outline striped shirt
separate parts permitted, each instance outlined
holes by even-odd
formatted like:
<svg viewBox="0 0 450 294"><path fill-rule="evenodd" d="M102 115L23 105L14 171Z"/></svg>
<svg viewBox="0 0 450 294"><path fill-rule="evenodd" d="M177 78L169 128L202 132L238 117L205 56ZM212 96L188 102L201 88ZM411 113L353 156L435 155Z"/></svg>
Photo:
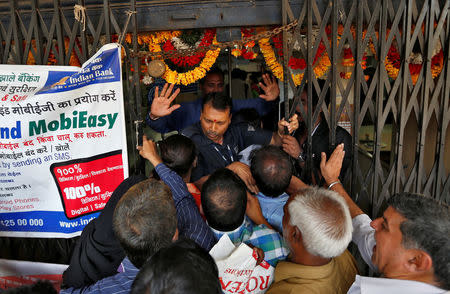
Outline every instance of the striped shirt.
<svg viewBox="0 0 450 294"><path fill-rule="evenodd" d="M136 276L139 271L130 261L126 256L122 262L122 266L123 272L117 274L103 279L98 281L94 284L86 287L80 288L73 288L61 289L60 294L75 293L73 294L81 293L90 293L94 294L101 293L115 294L122 293L129 293L131 289L131 286Z"/></svg>
<svg viewBox="0 0 450 294"><path fill-rule="evenodd" d="M156 171L161 179L171 190L177 212L178 228L180 236L188 238L194 241L206 250L209 251L214 245L216 243L214 235L209 227L202 218L193 198L189 192L186 184L179 175L162 163L156 166Z"/></svg>

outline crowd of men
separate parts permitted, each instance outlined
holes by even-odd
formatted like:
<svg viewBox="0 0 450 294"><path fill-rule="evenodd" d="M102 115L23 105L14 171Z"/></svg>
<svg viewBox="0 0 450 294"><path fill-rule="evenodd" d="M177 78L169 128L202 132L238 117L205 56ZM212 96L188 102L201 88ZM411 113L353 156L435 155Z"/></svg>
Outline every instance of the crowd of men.
<svg viewBox="0 0 450 294"><path fill-rule="evenodd" d="M306 136L303 117L309 97L303 92L296 114L286 120L280 120L275 131L267 130L245 118L247 111L240 112L244 119L234 123L232 118L245 108L254 108L259 115L266 113L279 95L277 81L268 75L263 75L261 99L233 100L223 93L223 73L213 69L200 84L202 97L192 102L172 104L180 90L166 84L152 93L147 123L156 130L162 132L176 130L180 132L158 143L144 137L138 153L155 167L154 177L132 176L118 186L99 217L87 225L74 249L70 264L63 277L63 293L222 293L216 264L208 252L222 236L227 235L235 246L244 243L257 250L259 257L275 268L275 279L266 293L444 293L450 289L450 214L449 207L423 195L403 193L390 197L382 216L373 220L359 208L345 190L341 181L349 165L351 136L342 129L336 130L337 148L328 147L329 127L320 115L314 123L312 152L315 163L311 170L305 170ZM347 248L353 240L363 260L376 274L372 277L360 276L355 259ZM250 155L244 163L240 161L246 153Z"/></svg>

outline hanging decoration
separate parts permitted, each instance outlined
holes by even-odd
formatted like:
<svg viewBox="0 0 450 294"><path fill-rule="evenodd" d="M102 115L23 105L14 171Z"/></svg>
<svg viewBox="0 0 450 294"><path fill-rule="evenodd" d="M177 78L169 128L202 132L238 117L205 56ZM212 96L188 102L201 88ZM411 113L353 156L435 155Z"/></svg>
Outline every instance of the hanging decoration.
<svg viewBox="0 0 450 294"><path fill-rule="evenodd" d="M396 46L393 42L390 47L385 60L385 66L387 73L389 77L395 80L398 76L400 70L401 64L401 58ZM440 41L439 41L435 47L432 54L431 63L431 74L433 79L437 77L442 72L444 61L444 56L442 47ZM414 86L417 82L422 68L423 62L423 58L421 53L411 53L407 61L409 62L408 66L412 82Z"/></svg>
<svg viewBox="0 0 450 294"><path fill-rule="evenodd" d="M269 38L264 38L259 41L260 50L263 54L267 65L277 79L283 80L283 66L279 63ZM331 63L322 40L320 43L313 61L313 71L317 78L323 78L331 65ZM290 70L293 81L296 86L300 85L304 75L306 67L306 59L293 56L289 59L288 66ZM278 56L283 56L283 43L281 34L273 36L272 40Z"/></svg>
<svg viewBox="0 0 450 294"><path fill-rule="evenodd" d="M231 51L231 53L235 58L241 57L248 60L251 60L255 59L258 55L255 51L254 49L255 45L255 41L249 41L242 46L236 45L234 47ZM255 35L255 29L253 28L241 28L241 38L247 38L251 36Z"/></svg>
<svg viewBox="0 0 450 294"><path fill-rule="evenodd" d="M170 58L166 60L158 59L154 58L154 60L159 60L165 66L165 71L162 77L169 83L188 85L197 81L205 76L207 72L215 62L220 52L220 48L204 51L192 55ZM184 49L190 49L194 50L200 47L208 47L213 44L218 44L216 37L216 33L215 29L207 29L201 34L192 33L187 37L184 32L177 31L154 33L148 38L143 40L148 46L149 51L154 53L162 51L166 52Z"/></svg>

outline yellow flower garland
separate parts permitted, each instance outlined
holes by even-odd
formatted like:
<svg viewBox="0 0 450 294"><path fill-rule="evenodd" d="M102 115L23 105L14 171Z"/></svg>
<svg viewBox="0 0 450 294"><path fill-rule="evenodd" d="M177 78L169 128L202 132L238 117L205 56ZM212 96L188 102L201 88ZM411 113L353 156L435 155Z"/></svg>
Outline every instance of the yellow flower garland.
<svg viewBox="0 0 450 294"><path fill-rule="evenodd" d="M215 63L220 52L220 48L215 49L207 51L201 63L194 69L184 73L179 73L176 71L170 69L166 63L166 70L162 78L166 80L169 83L188 85L195 82L200 79L203 78L212 66ZM215 36L212 44L218 44Z"/></svg>
<svg viewBox="0 0 450 294"><path fill-rule="evenodd" d="M267 64L275 77L283 81L283 68L281 64L277 60L269 39L270 38L263 38L259 40L259 46L262 53ZM331 65L331 63L326 50L321 57L317 60L315 65L313 68L315 75L319 78L323 77L328 70ZM299 73L297 74L291 74L295 85L297 86L300 85L304 75L304 73Z"/></svg>
<svg viewBox="0 0 450 294"><path fill-rule="evenodd" d="M215 49L207 51L202 61L198 66L191 70L183 73L180 73L174 70L170 69L168 65L162 60L164 62L166 70L162 77L164 79L169 83L187 85L194 83L198 80L204 77L209 70L216 61L218 56L220 52L220 48ZM178 37L181 35L181 31L164 31L140 36L142 44L148 44L149 51L154 53L162 51L160 44L166 42L174 37ZM212 44L218 44L215 36Z"/></svg>

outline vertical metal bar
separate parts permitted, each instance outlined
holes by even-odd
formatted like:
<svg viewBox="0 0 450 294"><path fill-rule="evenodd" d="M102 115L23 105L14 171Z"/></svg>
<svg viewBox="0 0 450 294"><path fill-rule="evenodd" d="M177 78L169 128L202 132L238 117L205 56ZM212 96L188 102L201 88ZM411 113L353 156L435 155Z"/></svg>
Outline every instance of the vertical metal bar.
<svg viewBox="0 0 450 294"><path fill-rule="evenodd" d="M381 136L383 122L381 122L383 110L383 101L385 88L384 84L388 78L384 68L385 64L384 59L387 54L386 33L387 35L388 0L383 0L381 15L379 38L380 49L379 52L380 59L378 72L379 72L376 100L376 119L374 137L373 171L372 193L371 197L373 206L373 216L377 215L378 211L377 203L378 203L379 173L382 173L380 158Z"/></svg>
<svg viewBox="0 0 450 294"><path fill-rule="evenodd" d="M442 79L443 84L440 90L440 99L438 115L437 120L438 124L437 135L437 142L435 152L436 163L437 167L435 170L435 181L431 191L431 195L433 195L436 199L440 199L441 191L440 187L441 185L441 180L443 177L443 171L445 171L444 155L445 149L445 140L446 132L445 121L446 105L449 99L445 99L444 97L450 97L450 96L445 96L445 69L444 65L441 74L442 76L436 77L436 84L439 79ZM441 15L447 13L447 17L448 19L450 1L447 1L441 10ZM443 52L448 52L448 48L446 42L441 42ZM437 38L432 37L433 41L435 39L440 40L439 35L435 30L434 34ZM443 26L442 30L445 32L445 28ZM436 43L432 45L438 45Z"/></svg>
<svg viewBox="0 0 450 294"><path fill-rule="evenodd" d="M87 40L86 31L83 31L81 21L80 24L80 30L81 50L81 56L79 56L81 64L83 64L88 58L88 44ZM85 0L78 0L78 4L84 7L85 7ZM86 26L85 24L86 29L88 28L87 21L88 23L88 18L87 14L88 10L86 8Z"/></svg>
<svg viewBox="0 0 450 294"><path fill-rule="evenodd" d="M361 85L361 79L363 74L361 64L356 65L356 77L354 87L353 114L353 124L352 122L353 131L352 142L353 146L352 171L352 175L354 170L356 174L356 172L359 168L358 154L359 152L359 121L360 107ZM363 1L356 0L354 1L358 1L358 5L357 9L358 11L356 21L357 21L356 28L356 59L361 63L363 57L364 51L363 46L364 42L362 34L363 32L363 23L364 19L363 8ZM355 176L352 176L351 179L351 195L356 195L356 189L357 181Z"/></svg>
<svg viewBox="0 0 450 294"><path fill-rule="evenodd" d="M53 1L54 7L54 13L56 13L55 18L56 16L56 25L55 23L56 29L56 33L58 48L58 52L56 53L59 66L60 65L64 65L64 58L65 52L64 43L64 39L62 30L61 13L59 2L59 0L55 0ZM51 46L52 40L48 40L48 46Z"/></svg>
<svg viewBox="0 0 450 294"><path fill-rule="evenodd" d="M110 20L110 13L109 0L104 0L103 3L104 14L105 18L104 17L105 23L105 34L107 43L111 42L111 32L110 25L111 27Z"/></svg>
<svg viewBox="0 0 450 294"><path fill-rule="evenodd" d="M329 142L330 146L333 146L335 142L336 124L336 99L338 87L337 86L337 78L338 70L337 72L338 52L338 45L337 41L338 35L338 28L339 24L338 19L339 15L338 4L338 0L333 0L332 26L332 31L331 62L332 66L331 73L330 101L330 115L329 124L330 122L329 130L330 128L329 137Z"/></svg>
<svg viewBox="0 0 450 294"><path fill-rule="evenodd" d="M406 113L406 109L408 89L409 69L409 60L407 57L403 65L403 74L402 79L401 94L399 100L400 109L398 118L399 124L399 129L397 133L396 158L396 171L394 191L398 193L402 191L402 184L401 180L403 172L403 147L405 130L408 117ZM407 0L406 15L404 19L403 31L406 33L403 36L405 45L403 49L403 56L409 56L411 51L411 36L412 14L412 7L413 5L412 0Z"/></svg>
<svg viewBox="0 0 450 294"><path fill-rule="evenodd" d="M231 99L232 97L231 98L232 89L232 78L231 74L232 68L232 60L231 49L233 48L228 47L228 65L227 69L228 81L228 94Z"/></svg>
<svg viewBox="0 0 450 294"><path fill-rule="evenodd" d="M17 1L11 0L10 0L11 16L11 21L10 25L12 26L13 37L14 43L15 53L15 57L13 53L13 55L15 58L15 63L17 64L21 64L22 58L22 44L23 40L16 14L17 6Z"/></svg>
<svg viewBox="0 0 450 294"><path fill-rule="evenodd" d="M439 200L444 201L450 201L450 198L444 189L445 180L447 179L444 160L445 150L445 141L447 128L450 128L450 99L447 98L450 97L450 52L449 54L450 46L450 12L447 8L447 15L445 39L442 45L444 54L444 63L441 75L444 75L444 83L442 92L443 94L441 104L441 128L439 150L438 157L439 155L439 165L438 163L436 186L434 190L434 197ZM448 0L446 8L450 2ZM442 190L440 189L442 184ZM447 146L448 149L450 146Z"/></svg>
<svg viewBox="0 0 450 294"><path fill-rule="evenodd" d="M38 16L37 12L39 8L38 7L38 0L33 0L31 1L32 9L32 15L31 19L30 26L33 26L34 37L36 49L36 54L35 58L36 64L42 64L43 45L42 41L42 35L38 18Z"/></svg>
<svg viewBox="0 0 450 294"><path fill-rule="evenodd" d="M426 18L425 33L425 41L427 45L425 49L427 58L423 60L422 69L425 76L425 83L423 87L422 105L421 110L422 116L420 122L419 145L419 149L417 171L416 192L420 194L423 190L424 170L424 149L427 132L426 132L429 124L430 114L429 109L431 84L433 83L430 72L431 70L430 62L433 49L432 46L434 21L434 17L435 9L434 11L435 0L429 0L428 5L429 9Z"/></svg>
<svg viewBox="0 0 450 294"><path fill-rule="evenodd" d="M314 122L312 120L313 113L312 106L312 98L313 61L313 54L312 52L314 43L312 39L313 39L312 29L313 23L312 17L313 15L313 6L312 1L316 0L308 0L307 5L307 63L306 76L308 99L307 101L308 107L306 115L307 117L306 123L307 127L307 154L306 171L313 171L312 148L312 131L314 126Z"/></svg>
<svg viewBox="0 0 450 294"><path fill-rule="evenodd" d="M284 116L287 121L289 117L289 109L288 86L288 81L290 73L288 66L288 58L287 37L287 33L284 29L282 33L283 43L283 59L282 57L283 63L283 87L284 109ZM289 5L288 0L282 0L282 22L283 26L287 25L287 6Z"/></svg>
<svg viewBox="0 0 450 294"><path fill-rule="evenodd" d="M140 120L140 116L142 115L142 101L140 83L140 70L139 57L135 55L132 59L133 68L135 69L133 73L133 81L135 93L135 103L136 101L135 117L131 124L136 120ZM138 30L137 13L133 13L132 16L133 36L132 40L133 46L133 51L138 52L139 45L138 42ZM145 173L145 163L140 156L136 154L138 161L136 165L136 173ZM131 0L131 11L136 11L136 0ZM142 135L142 124L139 124L139 130ZM108 18L108 22L104 22L106 26L109 26L109 16ZM136 146L137 142L132 142L132 146ZM127 32L122 32L125 34Z"/></svg>

